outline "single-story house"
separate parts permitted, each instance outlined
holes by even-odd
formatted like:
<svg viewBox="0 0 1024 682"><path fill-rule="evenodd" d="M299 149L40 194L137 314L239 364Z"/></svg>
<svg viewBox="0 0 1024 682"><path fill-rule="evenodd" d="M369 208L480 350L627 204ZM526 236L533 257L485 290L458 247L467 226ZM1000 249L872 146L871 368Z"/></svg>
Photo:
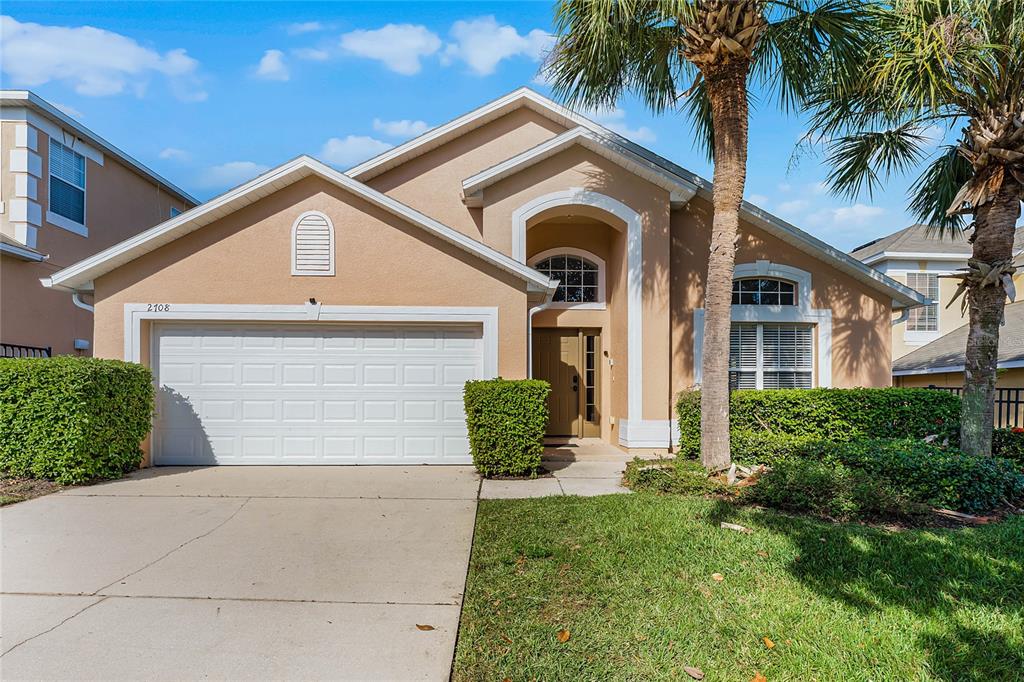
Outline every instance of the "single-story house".
<svg viewBox="0 0 1024 682"><path fill-rule="evenodd" d="M306 155L287 162L230 191L59 272L45 282L51 287L94 294L96 356L143 362L152 368L159 388L149 461L158 464L464 463L469 461L461 393L466 379L540 377L552 383L550 435L560 437L597 437L631 451L665 450L672 444L672 396L699 383L702 352L731 352L735 385L747 387L887 386L891 383L890 326L893 310L926 304L926 297L751 204L744 204L736 270L731 349L703 349L703 300L712 215L710 182L524 87L342 173Z"/></svg>

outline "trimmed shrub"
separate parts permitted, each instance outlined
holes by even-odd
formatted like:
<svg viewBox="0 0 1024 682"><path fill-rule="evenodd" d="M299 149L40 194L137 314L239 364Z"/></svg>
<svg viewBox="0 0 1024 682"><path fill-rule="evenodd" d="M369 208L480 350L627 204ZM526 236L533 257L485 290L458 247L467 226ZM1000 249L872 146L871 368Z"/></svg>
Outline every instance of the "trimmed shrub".
<svg viewBox="0 0 1024 682"><path fill-rule="evenodd" d="M993 434L992 455L995 457L1001 457L1015 462L1018 467L1024 469L1024 428L1017 427L1012 429L1008 428L1000 429L996 429Z"/></svg>
<svg viewBox="0 0 1024 682"><path fill-rule="evenodd" d="M140 465L142 455L140 444L150 430L154 402L151 372L141 365L112 360L64 356L52 358L0 359L0 471L8 475L49 479L61 484L76 484L104 478L116 478Z"/></svg>
<svg viewBox="0 0 1024 682"><path fill-rule="evenodd" d="M829 463L811 460L792 459L780 462L768 472L760 475L756 484L744 489L743 498L762 505L789 511L808 513L841 521L852 520L911 517L927 510L922 505L914 503L907 495L885 480L874 477L863 471L835 462Z"/></svg>
<svg viewBox="0 0 1024 682"><path fill-rule="evenodd" d="M823 444L808 449L805 455L814 456L826 463L835 462L860 470L873 477L887 481L910 500L928 505L972 513L988 512L1005 502L1019 500L1024 494L1024 476L1009 459L970 456L957 450L945 449L913 439L860 439L845 443Z"/></svg>
<svg viewBox="0 0 1024 682"><path fill-rule="evenodd" d="M959 422L960 398L950 392L925 389L857 389L748 390L732 391L730 398L730 430L734 460L770 464L800 451L804 446L818 441L843 442L862 437L877 438L922 438L927 435L947 432ZM680 431L680 456L697 457L700 446L700 395L698 391L683 391L678 398L676 408Z"/></svg>
<svg viewBox="0 0 1024 682"><path fill-rule="evenodd" d="M464 402L470 446L475 467L484 476L506 475L511 476L535 475L540 465L543 448L543 440L548 421L547 399L550 392L550 384L540 380L507 380L497 379L466 382L464 390Z"/></svg>

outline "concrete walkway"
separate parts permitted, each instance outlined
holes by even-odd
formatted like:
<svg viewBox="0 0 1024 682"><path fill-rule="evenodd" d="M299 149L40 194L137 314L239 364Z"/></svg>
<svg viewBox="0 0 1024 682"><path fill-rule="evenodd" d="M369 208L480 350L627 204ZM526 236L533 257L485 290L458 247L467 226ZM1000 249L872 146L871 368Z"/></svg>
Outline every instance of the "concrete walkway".
<svg viewBox="0 0 1024 682"><path fill-rule="evenodd" d="M0 678L14 679L448 679L470 552L479 480L471 467L221 467L217 468L143 470L121 481L67 491L0 509L3 546L0 594Z"/></svg>
<svg viewBox="0 0 1024 682"><path fill-rule="evenodd" d="M620 450L599 440L591 439L579 439L563 445L546 447L543 457L543 466L551 475L534 479L512 480L484 479L481 484L480 499L510 499L568 495L590 496L630 492L621 483L622 473L631 457Z"/></svg>

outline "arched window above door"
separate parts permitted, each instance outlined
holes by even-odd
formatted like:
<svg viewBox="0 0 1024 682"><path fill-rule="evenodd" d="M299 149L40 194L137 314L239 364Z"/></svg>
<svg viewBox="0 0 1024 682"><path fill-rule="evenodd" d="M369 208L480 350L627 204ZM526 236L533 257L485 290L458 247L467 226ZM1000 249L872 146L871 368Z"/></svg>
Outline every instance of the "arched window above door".
<svg viewBox="0 0 1024 682"><path fill-rule="evenodd" d="M558 279L560 283L553 297L552 307L605 308L605 264L602 259L587 251L567 247L551 249L535 255L527 262L535 269L553 279Z"/></svg>

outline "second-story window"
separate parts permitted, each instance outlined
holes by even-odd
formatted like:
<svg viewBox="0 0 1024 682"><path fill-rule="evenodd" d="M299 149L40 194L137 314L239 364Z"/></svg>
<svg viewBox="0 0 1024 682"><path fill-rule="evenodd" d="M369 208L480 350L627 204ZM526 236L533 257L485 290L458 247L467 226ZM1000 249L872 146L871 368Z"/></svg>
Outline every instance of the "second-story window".
<svg viewBox="0 0 1024 682"><path fill-rule="evenodd" d="M929 305L917 307L910 310L907 325L907 331L932 332L938 331L938 304L934 303ZM908 272L907 277L907 285L934 301L938 300L939 294L938 275L934 273L922 272Z"/></svg>
<svg viewBox="0 0 1024 682"><path fill-rule="evenodd" d="M86 174L85 157L67 146L51 138L49 148L49 211L81 225L85 225L85 198Z"/></svg>

